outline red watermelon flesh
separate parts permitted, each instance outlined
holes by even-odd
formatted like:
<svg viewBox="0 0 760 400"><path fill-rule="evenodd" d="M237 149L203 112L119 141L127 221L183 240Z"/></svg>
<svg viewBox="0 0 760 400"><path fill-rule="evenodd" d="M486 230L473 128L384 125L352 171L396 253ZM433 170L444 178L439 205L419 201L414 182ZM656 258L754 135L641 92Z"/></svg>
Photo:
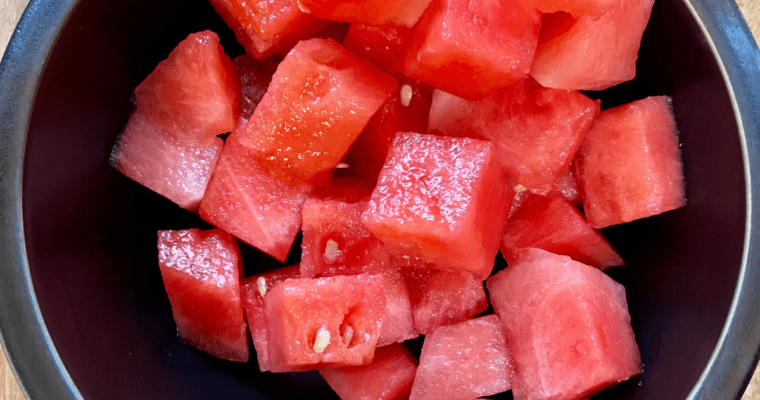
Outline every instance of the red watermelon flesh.
<svg viewBox="0 0 760 400"><path fill-rule="evenodd" d="M264 170L273 174L276 178L295 186L305 184L318 185L326 180L375 112L390 95L396 85L396 80L384 73L331 39L312 39L298 43L280 64L267 91L248 123L239 131L241 143L253 150Z"/></svg>
<svg viewBox="0 0 760 400"><path fill-rule="evenodd" d="M546 196L532 195L524 201L520 208L509 218L500 249L506 260L510 264L516 260L520 253L530 248L539 248L557 254L568 256L575 260L594 267L604 269L625 264L623 260L601 233L592 228L578 209L559 193L554 192Z"/></svg>
<svg viewBox="0 0 760 400"><path fill-rule="evenodd" d="M184 342L216 357L234 361L245 362L249 359L248 338L248 331L244 315L241 293L242 264L237 244L229 234L218 229L203 231L191 229L178 231L158 231L158 260L165 287L170 301L180 337Z"/></svg>
<svg viewBox="0 0 760 400"><path fill-rule="evenodd" d="M571 162L567 170L561 175L556 189L572 204L577 207L582 207L582 198L579 191L577 182L574 162Z"/></svg>
<svg viewBox="0 0 760 400"><path fill-rule="evenodd" d="M361 201L367 201L371 195L374 188L374 184L366 180L356 178L339 176L333 178L329 184L317 187L312 191L311 196L316 199L341 201L349 203L353 203Z"/></svg>
<svg viewBox="0 0 760 400"><path fill-rule="evenodd" d="M379 26L355 23L351 25L343 42L344 46L353 52L369 61L378 68L399 79L403 78L404 55L411 35L411 28L395 25L387 25Z"/></svg>
<svg viewBox="0 0 760 400"><path fill-rule="evenodd" d="M423 334L429 334L440 326L464 321L487 309L488 302L482 282L466 272L451 272L432 269L413 268L401 269L408 287L416 332Z"/></svg>
<svg viewBox="0 0 760 400"><path fill-rule="evenodd" d="M484 280L491 272L512 196L507 192L512 190L497 163L493 143L467 138L453 138L414 133L399 133L395 138L367 208L362 215L362 222L383 243L397 265L408 267L432 267L445 270L469 272Z"/></svg>
<svg viewBox="0 0 760 400"><path fill-rule="evenodd" d="M572 260L568 257L556 255L539 249L531 249L507 268L488 280L488 287L494 309L503 321L515 371L511 386L515 398L532 399L576 399L587 398L606 387L641 373L642 366L639 352L630 323L624 288L599 270Z"/></svg>
<svg viewBox="0 0 760 400"><path fill-rule="evenodd" d="M329 20L376 25L399 25L407 27L413 27L427 7L431 0L299 0L299 5L318 17Z"/></svg>
<svg viewBox="0 0 760 400"><path fill-rule="evenodd" d="M535 9L543 13L553 13L562 11L570 14L576 17L587 15L591 17L599 17L621 0L520 0L526 8Z"/></svg>
<svg viewBox="0 0 760 400"><path fill-rule="evenodd" d="M386 300L386 313L377 346L382 347L394 343L399 343L419 336L415 328L409 290L408 289L404 277L398 269L391 269L381 272L383 276Z"/></svg>
<svg viewBox="0 0 760 400"><path fill-rule="evenodd" d="M270 371L275 372L300 371L342 365L366 365L372 361L385 313L385 299L382 275L358 275L311 278L288 279L271 289L265 298L266 316L269 323L269 341Z"/></svg>
<svg viewBox="0 0 760 400"><path fill-rule="evenodd" d="M402 344L395 344L390 346L377 349L372 363L365 366L328 368L320 370L320 374L342 400L404 400L408 398L414 379L417 366L417 361Z"/></svg>
<svg viewBox="0 0 760 400"><path fill-rule="evenodd" d="M481 396L487 396L507 391L511 386L512 368L503 325L498 316L490 315L450 325L441 326L425 337L420 360L409 400L437 399L460 400L468 400Z"/></svg>
<svg viewBox="0 0 760 400"><path fill-rule="evenodd" d="M250 277L243 280L242 285L241 294L245 311L257 357L260 370L264 372L269 370L268 333L268 323L266 316L264 305L264 299L266 295L273 287L287 279L299 278L300 274L298 265L293 265Z"/></svg>
<svg viewBox="0 0 760 400"><path fill-rule="evenodd" d="M223 144L221 139L214 137L203 140L180 140L167 130L167 127L146 117L141 109L137 109L131 116L124 131L120 135L112 149L109 162L116 169L131 179L156 192L188 210L196 212L204 195L214 168L220 156Z"/></svg>
<svg viewBox="0 0 760 400"><path fill-rule="evenodd" d="M538 40L540 14L532 10L527 10L516 0L436 0L426 11L414 29L406 55L404 73L410 78L419 80L434 87L470 100L477 100L525 77L529 72Z"/></svg>
<svg viewBox="0 0 760 400"><path fill-rule="evenodd" d="M665 96L651 97L611 109L603 111L588 134L577 156L576 170L583 195L584 211L589 222L597 229L659 214L685 205L684 183L676 123L672 112L669 98Z"/></svg>
<svg viewBox="0 0 760 400"><path fill-rule="evenodd" d="M206 141L220 134L232 131L235 127L240 107L240 82L234 66L220 44L218 36L210 30L190 35L175 48L166 60L162 61L154 71L135 89L133 100L139 111L147 118L157 122L169 133L185 141L190 140Z"/></svg>
<svg viewBox="0 0 760 400"><path fill-rule="evenodd" d="M441 91L434 91L430 114L429 131L436 134L459 137L470 137L492 141L496 146L500 164L511 178L534 193L546 194L555 189L560 178L567 169L582 140L600 109L600 102L591 100L579 92L544 88L532 79L527 78L480 101L472 102Z"/></svg>
<svg viewBox="0 0 760 400"><path fill-rule="evenodd" d="M200 207L200 216L206 221L229 232L248 244L282 262L286 259L300 228L302 206L308 195L287 185L262 170L249 150L238 142L237 132L233 132L228 138L214 173Z"/></svg>
<svg viewBox="0 0 760 400"><path fill-rule="evenodd" d="M241 85L241 108L237 127L244 125L252 115L254 110L263 97L272 79L273 74L276 70L278 63L273 57L260 62L250 55L244 54L234 59L233 62L239 74Z"/></svg>
<svg viewBox="0 0 760 400"><path fill-rule="evenodd" d="M580 16L576 19L564 12L545 14L543 18L539 43L530 73L543 86L561 89L584 90L602 90L634 78L636 70L636 62L643 33L650 16L654 0L617 0L603 15L596 17L589 15Z"/></svg>
<svg viewBox="0 0 760 400"><path fill-rule="evenodd" d="M300 10L297 0L210 0L211 5L234 32L240 44L245 48L246 52L257 59L262 60L273 54L287 51L295 45L300 40L309 38L330 24Z"/></svg>
<svg viewBox="0 0 760 400"><path fill-rule="evenodd" d="M369 122L355 142L344 160L348 164L348 168L339 174L343 175L356 176L375 183L385 161L388 151L393 139L398 132L427 132L428 115L432 98L432 90L424 85L405 79L394 91L392 96L385 101Z"/></svg>

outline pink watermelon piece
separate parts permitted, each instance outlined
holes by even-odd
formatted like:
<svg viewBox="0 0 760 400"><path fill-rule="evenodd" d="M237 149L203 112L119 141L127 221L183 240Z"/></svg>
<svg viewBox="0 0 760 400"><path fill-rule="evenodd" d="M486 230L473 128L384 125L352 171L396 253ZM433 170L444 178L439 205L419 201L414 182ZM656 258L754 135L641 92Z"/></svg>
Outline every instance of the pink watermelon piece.
<svg viewBox="0 0 760 400"><path fill-rule="evenodd" d="M215 167L222 151L223 141L215 137L200 141L178 139L164 126L147 117L138 109L131 115L126 127L116 140L109 159L110 165L129 178L165 197L182 207L196 213L205 193Z"/></svg>
<svg viewBox="0 0 760 400"><path fill-rule="evenodd" d="M228 138L214 173L200 207L200 216L206 221L229 232L248 244L282 262L286 259L300 228L302 206L308 195L292 188L270 175L261 168L250 151L238 142L237 132L233 132Z"/></svg>
<svg viewBox="0 0 760 400"><path fill-rule="evenodd" d="M377 346L381 347L415 338L419 336L415 328L409 290L408 289L404 277L398 269L391 269L382 272L384 283L386 303L386 312L378 341Z"/></svg>
<svg viewBox="0 0 760 400"><path fill-rule="evenodd" d="M234 32L239 42L249 54L261 61L271 55L289 51L298 41L309 38L330 24L300 10L297 0L210 0L211 5Z"/></svg>
<svg viewBox="0 0 760 400"><path fill-rule="evenodd" d="M145 117L158 123L166 131L185 141L190 140L209 140L220 134L233 131L240 108L240 83L235 67L220 45L219 37L213 32L205 31L190 35L175 48L166 60L162 61L154 71L135 89L133 100L138 109Z"/></svg>
<svg viewBox="0 0 760 400"><path fill-rule="evenodd" d="M254 110L265 94L270 83L273 75L276 70L278 63L273 57L260 62L248 54L244 54L235 58L233 61L238 73L241 85L241 108L237 126L240 127L245 124L252 115Z"/></svg>
<svg viewBox="0 0 760 400"><path fill-rule="evenodd" d="M379 26L355 23L350 26L342 45L356 54L366 59L380 69L397 78L403 78L404 57L411 35L411 28L395 25L385 25Z"/></svg>
<svg viewBox="0 0 760 400"><path fill-rule="evenodd" d="M456 323L466 320L487 309L488 302L482 282L474 278L469 272L452 272L429 269L408 268L402 270L409 292L414 321L415 330L422 334L429 334L440 326Z"/></svg>
<svg viewBox="0 0 760 400"><path fill-rule="evenodd" d="M481 396L488 396L507 391L511 386L512 367L502 322L497 315L489 315L451 325L441 326L425 337L419 364L411 391L410 400L434 399L468 400Z"/></svg>
<svg viewBox="0 0 760 400"><path fill-rule="evenodd" d="M269 324L269 367L272 372L299 371L345 365L366 365L372 361L385 314L385 299L382 275L362 274L360 275L290 279L273 287L265 297L266 317Z"/></svg>
<svg viewBox="0 0 760 400"><path fill-rule="evenodd" d="M338 395L341 400L403 400L408 399L417 366L417 361L402 344L395 344L390 346L377 349L372 363L365 366L327 368L319 371L323 378Z"/></svg>
<svg viewBox="0 0 760 400"><path fill-rule="evenodd" d="M412 28L428 6L431 0L314 0L299 0L299 5L318 17L329 20L382 26L383 25L399 25Z"/></svg>
<svg viewBox="0 0 760 400"><path fill-rule="evenodd" d="M241 297L242 266L238 246L231 236L225 232L217 229L204 231L191 229L178 231L158 231L158 260L165 288L169 298L180 338L186 343L214 356L232 361L247 362L249 357L247 325L245 319Z"/></svg>
<svg viewBox="0 0 760 400"><path fill-rule="evenodd" d="M600 102L591 100L579 92L544 88L532 79L527 78L479 101L471 102L441 91L434 92L430 114L429 131L436 134L459 137L470 137L494 142L500 163L508 175L515 181L535 193L544 195L555 189L562 174L566 171L582 140L600 109Z"/></svg>
<svg viewBox="0 0 760 400"><path fill-rule="evenodd" d="M255 153L264 170L292 186L309 185L315 186L325 181L375 112L390 95L396 85L396 80L381 71L331 39L313 39L299 42L280 64L266 93L249 121L239 132L240 141Z"/></svg>
<svg viewBox="0 0 760 400"><path fill-rule="evenodd" d="M551 13L543 16L538 46L530 73L543 86L561 89L584 90L602 90L633 79L636 72L636 62L643 33L650 16L654 0L616 0L602 16L583 15L576 18L566 12Z"/></svg>
<svg viewBox="0 0 760 400"><path fill-rule="evenodd" d="M520 253L531 248L538 248L557 254L568 256L575 260L594 267L603 269L626 264L602 234L590 226L578 209L559 193L553 192L547 196L531 195L509 219L506 226L500 249L506 260L510 264L519 258Z"/></svg>
<svg viewBox="0 0 760 400"><path fill-rule="evenodd" d="M241 295L253 343L256 351L259 368L263 372L269 371L268 333L269 328L264 305L264 299L266 295L273 287L287 279L300 278L299 268L297 264L250 277L243 280L242 284Z"/></svg>
<svg viewBox="0 0 760 400"><path fill-rule="evenodd" d="M630 323L624 288L597 269L572 260L568 257L556 255L539 249L531 249L514 263L488 280L488 288L495 311L502 319L515 370L512 387L515 398L536 399L576 399L587 398L607 387L640 374L642 366L639 352Z"/></svg>
<svg viewBox="0 0 760 400"><path fill-rule="evenodd" d="M621 0L575 0L571 1L565 0L520 0L526 8L535 9L545 14L559 12L566 12L576 17L587 15L594 17L598 17L602 15Z"/></svg>
<svg viewBox="0 0 760 400"><path fill-rule="evenodd" d="M437 0L427 9L414 29L406 55L404 72L407 76L457 96L472 100L480 99L503 87L518 81L529 73L538 41L540 14L532 10L527 10L516 0Z"/></svg>
<svg viewBox="0 0 760 400"><path fill-rule="evenodd" d="M583 196L584 211L592 227L601 228L659 214L685 205L684 180L676 125L669 98L665 96L648 98L603 111L588 134L578 154L576 168Z"/></svg>

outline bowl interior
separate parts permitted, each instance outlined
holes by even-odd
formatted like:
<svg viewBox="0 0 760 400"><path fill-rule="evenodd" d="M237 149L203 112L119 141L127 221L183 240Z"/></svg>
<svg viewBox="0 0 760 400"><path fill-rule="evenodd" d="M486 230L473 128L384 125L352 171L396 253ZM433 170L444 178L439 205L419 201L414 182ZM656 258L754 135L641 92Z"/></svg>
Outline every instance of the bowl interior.
<svg viewBox="0 0 760 400"><path fill-rule="evenodd" d="M246 365L218 360L179 343L157 264L156 230L208 227L201 219L120 175L107 164L111 146L131 113L130 92L187 34L209 28L220 34L227 53L234 56L242 52L233 35L205 0L112 0L108 1L82 0L60 37L42 79L28 134L23 177L23 216L31 275L43 318L61 358L82 395L89 399L136 398L282 398L336 398L317 373L260 374L254 359ZM739 274L745 230L745 181L739 132L726 86L713 54L688 8L681 0L657 0L643 43L635 80L605 92L589 94L602 99L604 109L651 95L672 95L682 144L688 206L659 216L604 230L629 266L611 271L612 277L625 284L635 333L643 355L644 373L640 377L599 394L598 399L670 399L686 397L702 373L723 329ZM277 264L247 247L244 251L247 274L274 268Z"/></svg>

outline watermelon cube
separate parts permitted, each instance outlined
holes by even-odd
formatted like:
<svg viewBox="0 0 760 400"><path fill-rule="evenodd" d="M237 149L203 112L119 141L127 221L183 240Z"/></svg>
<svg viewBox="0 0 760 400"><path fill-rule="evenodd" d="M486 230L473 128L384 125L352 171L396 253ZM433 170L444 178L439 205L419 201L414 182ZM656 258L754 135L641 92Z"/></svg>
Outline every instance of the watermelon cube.
<svg viewBox="0 0 760 400"><path fill-rule="evenodd" d="M260 62L249 55L245 54L235 58L233 61L238 73L241 85L241 108L237 126L240 127L245 124L252 115L254 110L263 97L271 81L278 64L272 57Z"/></svg>
<svg viewBox="0 0 760 400"><path fill-rule="evenodd" d="M464 321L488 309L488 302L482 282L466 272L452 272L429 269L410 268L402 270L409 292L416 332L423 334L429 334L440 326Z"/></svg>
<svg viewBox="0 0 760 400"><path fill-rule="evenodd" d="M377 349L372 363L365 366L328 368L319 371L322 376L342 400L404 400L408 398L415 376L417 361L402 344L397 344Z"/></svg>
<svg viewBox="0 0 760 400"><path fill-rule="evenodd" d="M397 78L403 78L404 55L411 35L411 28L395 25L387 25L379 26L355 23L350 26L342 45L356 54L366 59L380 69Z"/></svg>
<svg viewBox="0 0 760 400"><path fill-rule="evenodd" d="M648 98L603 111L588 134L578 153L576 168L581 189L586 217L594 228L601 228L659 214L685 205L684 183L680 151L675 120L671 108L670 99L665 96Z"/></svg>
<svg viewBox="0 0 760 400"><path fill-rule="evenodd" d="M292 186L317 185L328 179L331 172L341 160L353 142L376 111L391 94L397 83L394 79L346 49L331 39L313 39L299 42L280 64L266 93L246 125L238 131L241 143L253 151L264 170Z"/></svg>
<svg viewBox="0 0 760 400"><path fill-rule="evenodd" d="M266 295L273 287L287 279L300 278L299 268L297 264L250 277L243 280L242 285L241 294L250 331L255 349L260 370L264 372L269 370L268 332L269 328L264 305L264 299Z"/></svg>
<svg viewBox="0 0 760 400"><path fill-rule="evenodd" d="M301 191L292 188L266 172L260 167L249 149L240 144L236 131L228 137L219 161L200 206L200 216L206 221L229 232L248 244L282 262L286 259L300 228L302 206L308 195Z"/></svg>
<svg viewBox="0 0 760 400"><path fill-rule="evenodd" d="M210 0L211 5L234 32L239 42L249 54L260 60L264 59L273 54L288 51L300 40L309 38L330 24L300 10L297 0Z"/></svg>
<svg viewBox="0 0 760 400"><path fill-rule="evenodd" d="M500 249L506 260L510 264L516 260L520 253L530 248L538 248L557 254L568 256L579 262L602 269L624 265L624 261L600 232L592 228L577 208L558 192L552 192L546 197L532 194L509 219L506 226Z"/></svg>
<svg viewBox="0 0 760 400"><path fill-rule="evenodd" d="M468 400L481 396L487 396L507 391L511 386L512 367L502 322L497 315L489 315L451 325L441 326L425 337L420 359L411 393L410 400L436 399Z"/></svg>
<svg viewBox="0 0 760 400"><path fill-rule="evenodd" d="M406 55L404 73L409 77L468 100L476 100L484 97L499 89L524 78L529 73L538 41L540 14L521 5L518 0L436 0L425 12L414 29Z"/></svg>
<svg viewBox="0 0 760 400"><path fill-rule="evenodd" d="M298 0L301 7L320 18L329 20L356 23L363 23L373 25L399 25L412 28L428 6L431 0L365 0L361 1L353 0Z"/></svg>
<svg viewBox="0 0 760 400"><path fill-rule="evenodd" d="M653 7L654 0L615 0L601 16L587 14L576 17L564 11L543 15L538 46L530 73L541 84L546 87L577 90L602 90L634 78L636 71L636 62L642 37Z"/></svg>
<svg viewBox="0 0 760 400"><path fill-rule="evenodd" d="M372 360L385 313L385 299L382 276L364 274L310 279L304 278L286 280L272 288L265 297L266 317L269 324L268 342L269 346L269 367L272 372L302 371L333 366L369 364Z"/></svg>
<svg viewBox="0 0 760 400"><path fill-rule="evenodd" d="M430 114L429 131L437 134L459 137L469 137L491 141L495 143L500 164L511 178L534 193L545 195L556 188L561 175L566 171L582 140L600 109L600 102L592 100L578 92L544 88L532 79L527 78L479 101L472 102L441 91L434 91Z"/></svg>
<svg viewBox="0 0 760 400"><path fill-rule="evenodd" d="M245 362L249 359L248 334L241 297L242 264L237 244L229 234L218 229L203 231L191 229L178 231L158 231L158 260L165 288L169 298L180 338L186 343L214 356L233 361Z"/></svg>
<svg viewBox="0 0 760 400"><path fill-rule="evenodd" d="M639 352L630 323L624 288L599 270L567 258L538 249L529 249L520 259L488 280L488 288L494 309L503 322L515 372L512 382L513 397L521 399L578 399L587 398L607 387L641 373L642 366Z"/></svg>
<svg viewBox="0 0 760 400"><path fill-rule="evenodd" d="M414 324L410 295L405 279L401 272L397 269L392 269L381 272L384 279L384 285L386 301L386 312L378 341L377 346L381 347L415 338L419 336Z"/></svg>
<svg viewBox="0 0 760 400"><path fill-rule="evenodd" d="M466 138L453 138L414 133L399 133L395 138L366 210L362 215L362 220L367 228L384 243L397 265L408 267L431 267L445 270L469 272L484 280L491 272L511 199L511 188L497 163L494 144L484 141Z"/></svg>

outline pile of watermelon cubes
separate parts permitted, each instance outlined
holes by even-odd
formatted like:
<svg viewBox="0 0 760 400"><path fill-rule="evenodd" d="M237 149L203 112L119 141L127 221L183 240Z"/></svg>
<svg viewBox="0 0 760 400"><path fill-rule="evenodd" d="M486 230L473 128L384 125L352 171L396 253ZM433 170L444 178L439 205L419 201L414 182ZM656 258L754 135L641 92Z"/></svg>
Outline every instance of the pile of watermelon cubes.
<svg viewBox="0 0 760 400"><path fill-rule="evenodd" d="M248 363L251 337L260 371L285 372L317 370L342 399L472 399L512 390L515 399L584 399L612 385L642 373L641 359L630 321L624 288L602 271L626 264L598 229L670 211L686 204L681 159L671 99L656 95L610 109L579 91L598 91L632 79L641 39L654 0L210 0L247 52L231 60L214 32L191 33L134 91L135 108L109 159L114 168L207 221L217 228L158 231L158 261L181 341L219 358ZM244 277L240 246L251 246L281 263L300 252L300 263ZM419 359L402 343L425 334ZM499 251L509 266L493 274Z"/></svg>

